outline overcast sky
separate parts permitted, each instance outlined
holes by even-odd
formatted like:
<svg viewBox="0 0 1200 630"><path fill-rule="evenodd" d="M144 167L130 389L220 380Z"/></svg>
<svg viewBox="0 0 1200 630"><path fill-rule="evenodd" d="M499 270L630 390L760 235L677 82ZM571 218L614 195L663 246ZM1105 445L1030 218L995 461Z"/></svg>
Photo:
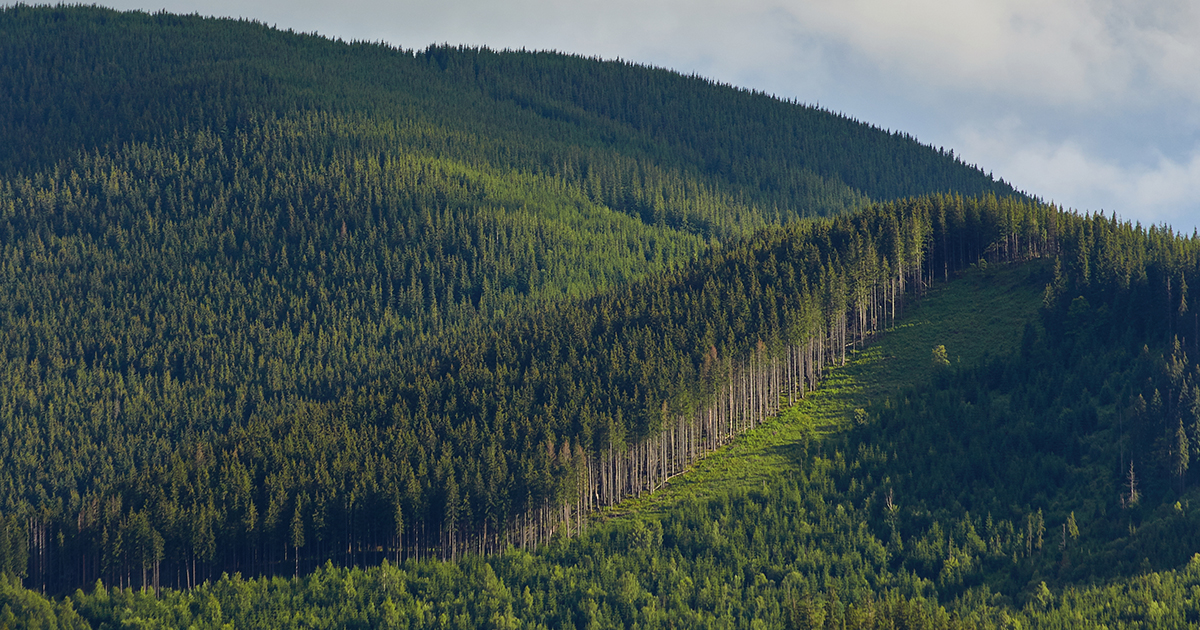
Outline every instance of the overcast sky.
<svg viewBox="0 0 1200 630"><path fill-rule="evenodd" d="M252 18L279 27L349 39L380 41L418 50L432 43L484 45L494 48L550 49L661 66L825 107L884 128L912 133L922 142L954 149L959 156L1037 196L1083 211L1102 211L1147 224L1169 224L1189 234L1200 222L1200 2L1187 0L746 0L739 2L656 0L578 0L573 2L470 0L343 0L336 2L301 0L121 0L110 7Z"/></svg>

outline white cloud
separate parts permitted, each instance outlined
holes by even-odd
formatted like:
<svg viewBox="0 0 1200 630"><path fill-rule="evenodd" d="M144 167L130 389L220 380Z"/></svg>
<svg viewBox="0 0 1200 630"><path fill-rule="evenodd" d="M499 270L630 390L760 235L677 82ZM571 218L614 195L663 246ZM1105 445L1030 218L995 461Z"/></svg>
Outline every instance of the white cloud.
<svg viewBox="0 0 1200 630"><path fill-rule="evenodd" d="M976 90L1047 104L1089 108L1111 107L1114 102L1136 102L1149 96L1144 89L1177 91L1200 97L1200 10L1191 2L1170 1L1147 3L1136 0L958 0L910 0L902 3L891 0L799 0L786 3L798 33L844 45L850 54L862 56L880 68L918 81L921 86L957 91Z"/></svg>
<svg viewBox="0 0 1200 630"><path fill-rule="evenodd" d="M1200 145L1195 146L1185 159L1176 161L1160 154L1155 162L1127 165L1096 155L1071 139L1058 142L1046 141L1023 127L1018 119L1008 118L983 129L968 127L957 132L965 156L995 165L995 174L1019 185L1046 200L1080 211L1115 213L1121 218L1146 223L1168 223L1180 231L1190 232L1200 226Z"/></svg>
<svg viewBox="0 0 1200 630"><path fill-rule="evenodd" d="M1038 102L1086 107L1110 107L1113 101L1147 98L1164 89L1200 98L1200 4L1188 0L891 0L748 0L732 3L715 0L589 0L572 3L549 0L442 0L438 2L347 0L334 4L312 0L293 1L167 0L162 4L172 11L253 17L283 26L348 38L379 40L414 48L441 42L562 50L591 55L643 60L688 71L795 76L794 64L820 73L811 63L816 56L828 68L860 70L917 81L922 89L975 90ZM116 6L150 8L138 0L119 0Z"/></svg>

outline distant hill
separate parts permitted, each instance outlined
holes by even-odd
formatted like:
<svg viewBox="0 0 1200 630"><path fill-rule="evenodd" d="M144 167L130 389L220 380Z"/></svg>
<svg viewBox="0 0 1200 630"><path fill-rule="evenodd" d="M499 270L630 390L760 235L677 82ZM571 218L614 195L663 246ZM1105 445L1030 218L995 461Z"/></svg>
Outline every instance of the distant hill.
<svg viewBox="0 0 1200 630"><path fill-rule="evenodd" d="M818 109L660 69L555 53L433 47L420 52L279 31L258 23L165 14L124 13L89 7L34 8L18 6L4 9L0 45L0 162L8 173L47 166L83 150L118 149L125 143L168 138L178 132L206 130L223 135L247 128L254 120L316 111L384 120L421 133L393 135L394 147L500 168L541 172L577 184L595 180L601 186L639 187L621 167L650 165L684 181L756 205L768 220L837 213L861 195L879 201L936 192L1014 194L1013 188L905 135L892 133ZM610 194L605 202L651 219L651 209Z"/></svg>

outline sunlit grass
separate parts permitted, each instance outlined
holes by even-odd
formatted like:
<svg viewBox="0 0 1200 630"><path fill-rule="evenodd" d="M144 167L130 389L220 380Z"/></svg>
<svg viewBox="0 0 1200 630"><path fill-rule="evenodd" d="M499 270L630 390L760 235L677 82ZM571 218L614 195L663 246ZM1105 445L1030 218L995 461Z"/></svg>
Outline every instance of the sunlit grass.
<svg viewBox="0 0 1200 630"><path fill-rule="evenodd" d="M929 379L933 371L932 348L943 344L952 363L973 364L990 355L1006 354L1018 348L1027 322L1035 320L1045 282L1045 263L1030 263L972 270L951 282L935 285L923 299L910 302L903 318L864 349L849 354L847 364L828 370L820 388L759 426L739 436L731 444L699 461L691 470L671 480L666 487L650 495L628 500L597 515L600 520L660 516L680 503L763 486L797 472L797 464L813 441L854 426L856 409Z"/></svg>

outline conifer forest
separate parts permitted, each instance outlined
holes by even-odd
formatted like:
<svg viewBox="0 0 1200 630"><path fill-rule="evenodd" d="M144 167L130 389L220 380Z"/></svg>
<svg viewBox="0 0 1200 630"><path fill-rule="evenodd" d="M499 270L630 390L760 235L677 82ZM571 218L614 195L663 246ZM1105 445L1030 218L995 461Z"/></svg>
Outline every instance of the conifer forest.
<svg viewBox="0 0 1200 630"><path fill-rule="evenodd" d="M1200 346L1200 238L1045 203L943 150L826 110L658 68L556 53L444 46L413 50L281 30L255 22L74 6L0 7L0 628L635 628L1188 628L1200 618Z"/></svg>

